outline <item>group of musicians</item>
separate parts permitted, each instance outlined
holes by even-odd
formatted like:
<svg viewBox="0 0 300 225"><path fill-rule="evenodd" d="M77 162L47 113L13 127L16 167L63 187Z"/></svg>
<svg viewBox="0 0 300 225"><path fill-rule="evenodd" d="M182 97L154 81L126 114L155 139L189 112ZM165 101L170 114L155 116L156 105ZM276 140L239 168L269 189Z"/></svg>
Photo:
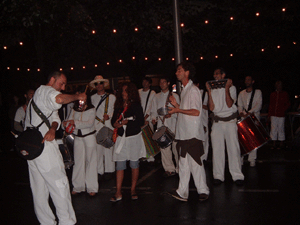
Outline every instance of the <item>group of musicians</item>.
<svg viewBox="0 0 300 225"><path fill-rule="evenodd" d="M227 151L229 170L233 180L238 185L244 185L244 176L242 172L242 159L238 140L237 121L238 117L244 118L251 114L259 118L259 113L262 106L262 95L260 90L253 88L254 80L250 75L245 78L246 89L240 93L237 101L236 89L231 79L226 79L223 88L213 88L208 81L206 85L206 92L198 88L192 81L196 73L195 68L191 63L184 61L177 66L176 77L181 83L181 92L180 96L170 90L170 79L163 76L158 83L162 91L156 94L151 88L152 80L144 77L142 87L139 91L133 83L123 83L119 88L116 95L107 93L105 88L109 86L109 81L98 74L89 85L97 91L93 96L86 95L86 90L80 91L73 95L59 93L66 88L66 76L58 71L49 76L48 85L42 85L36 92L33 99L49 120L51 124L51 128L42 125L44 140L46 144L41 156L28 162L35 209L39 221L43 224L54 224L55 218L48 204L48 198L50 192L61 224L75 224L76 220L70 197L68 181L53 132L60 126L66 131L75 135L74 146L74 164L72 177L73 195L86 191L93 197L98 191L98 174L102 175L116 173L117 192L109 201L116 202L122 200L121 190L124 174L128 160L132 173L131 199L135 201L138 197L135 189L139 174L139 160L146 157L146 150L141 131L143 126L156 127L166 126L175 134L175 138L171 145L160 149L165 178L179 174L179 184L177 190L169 193L173 197L181 201L188 201L190 173L192 174L199 197L199 201L206 201L209 196L209 189L207 185L203 160L207 160L209 139L208 118L208 110L211 111L212 128L210 133L212 148L213 176L215 186L225 181L225 142ZM108 148L96 143L95 136L104 127L109 127L113 132L112 140L116 145ZM74 106L63 121L59 120L58 111L61 105L76 101ZM35 126L39 124L41 119L37 114L33 113L33 121L26 115L25 126ZM214 80L225 80L226 74L222 68L216 68L213 75ZM252 151L248 158L251 166L255 166L256 152ZM157 113L158 108L167 107L168 113L162 116ZM153 161L155 157L149 157L148 161Z"/></svg>

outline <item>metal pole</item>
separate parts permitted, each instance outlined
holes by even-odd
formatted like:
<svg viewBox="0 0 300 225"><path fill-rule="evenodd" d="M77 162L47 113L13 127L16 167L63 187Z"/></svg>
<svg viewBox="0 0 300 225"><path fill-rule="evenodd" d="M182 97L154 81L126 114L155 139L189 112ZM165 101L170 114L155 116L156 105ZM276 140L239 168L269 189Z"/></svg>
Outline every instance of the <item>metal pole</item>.
<svg viewBox="0 0 300 225"><path fill-rule="evenodd" d="M175 51L175 61L176 65L175 66L182 62L183 61L182 48L181 32L180 25L180 18L178 4L178 0L173 0L173 11L174 29L174 33ZM176 84L176 90L179 95L180 95L181 91L181 86L179 81L177 79Z"/></svg>

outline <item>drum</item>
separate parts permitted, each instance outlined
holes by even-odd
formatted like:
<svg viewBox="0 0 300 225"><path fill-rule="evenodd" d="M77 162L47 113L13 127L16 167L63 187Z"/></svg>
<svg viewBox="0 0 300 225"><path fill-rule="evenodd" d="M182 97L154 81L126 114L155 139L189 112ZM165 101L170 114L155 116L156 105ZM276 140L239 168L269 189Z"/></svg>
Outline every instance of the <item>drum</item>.
<svg viewBox="0 0 300 225"><path fill-rule="evenodd" d="M221 80L214 80L208 81L208 83L211 88L212 89L225 88L226 83L228 79L223 79Z"/></svg>
<svg viewBox="0 0 300 225"><path fill-rule="evenodd" d="M163 126L156 130L152 137L152 139L156 141L158 145L162 148L165 148L171 145L175 137L175 135L168 127L164 126Z"/></svg>
<svg viewBox="0 0 300 225"><path fill-rule="evenodd" d="M153 133L149 125L146 125L142 127L142 135L146 149L146 154L147 152L146 158L149 158L150 156L154 156L153 157L160 152L160 149L157 143L152 139Z"/></svg>
<svg viewBox="0 0 300 225"><path fill-rule="evenodd" d="M74 138L75 138L74 134L69 134L68 136L65 132L62 139L63 140L58 139L57 142L59 145L59 149L62 155L65 166L66 169L70 169L73 164L74 164L74 160L73 159L72 154L74 151Z"/></svg>
<svg viewBox="0 0 300 225"><path fill-rule="evenodd" d="M96 136L96 140L97 144L99 144L105 147L105 148L109 148L113 146L115 144L112 139L113 135L113 130L105 126L104 125L98 132Z"/></svg>
<svg viewBox="0 0 300 225"><path fill-rule="evenodd" d="M259 148L265 144L271 139L263 126L257 118L253 115L250 115L237 122L238 132L238 137L240 145L241 153L243 155L250 153L250 152Z"/></svg>

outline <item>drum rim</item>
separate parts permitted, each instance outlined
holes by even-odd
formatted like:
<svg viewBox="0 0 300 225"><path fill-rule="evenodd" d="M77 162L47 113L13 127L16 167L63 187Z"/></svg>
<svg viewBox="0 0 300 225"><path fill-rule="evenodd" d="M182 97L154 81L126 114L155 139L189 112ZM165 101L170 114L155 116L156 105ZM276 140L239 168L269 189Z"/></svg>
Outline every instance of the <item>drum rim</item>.
<svg viewBox="0 0 300 225"><path fill-rule="evenodd" d="M257 150L266 144L272 139L270 138L265 142L261 144L261 145L250 151L244 154L241 154L242 156L250 154L252 151Z"/></svg>

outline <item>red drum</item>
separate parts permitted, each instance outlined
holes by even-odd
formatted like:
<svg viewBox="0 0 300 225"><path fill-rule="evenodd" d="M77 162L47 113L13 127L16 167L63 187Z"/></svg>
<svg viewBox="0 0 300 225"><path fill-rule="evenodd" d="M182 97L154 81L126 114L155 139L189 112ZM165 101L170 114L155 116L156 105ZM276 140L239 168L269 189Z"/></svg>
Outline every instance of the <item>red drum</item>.
<svg viewBox="0 0 300 225"><path fill-rule="evenodd" d="M253 115L250 115L239 121L237 122L238 132L238 137L240 145L241 154L244 155L250 153L250 152L259 148L265 144L270 140L270 137L263 126L257 118Z"/></svg>

